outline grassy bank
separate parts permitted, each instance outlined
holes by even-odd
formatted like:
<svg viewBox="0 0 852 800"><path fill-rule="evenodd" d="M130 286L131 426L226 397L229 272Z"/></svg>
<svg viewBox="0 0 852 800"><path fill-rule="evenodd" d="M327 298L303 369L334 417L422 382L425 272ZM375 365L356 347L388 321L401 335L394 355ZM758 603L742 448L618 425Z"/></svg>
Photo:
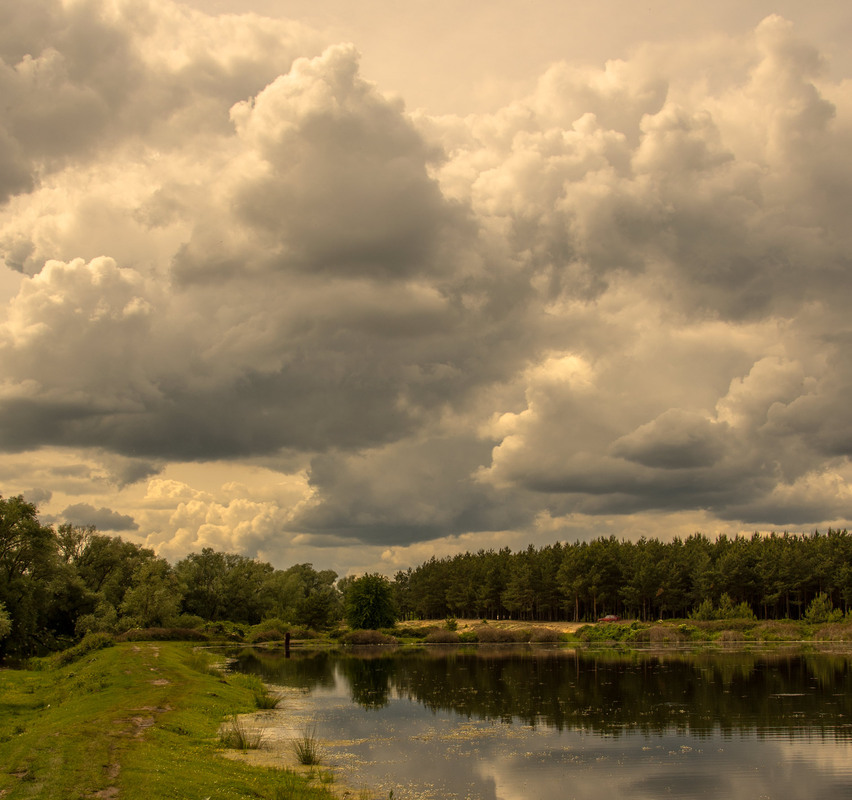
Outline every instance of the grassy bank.
<svg viewBox="0 0 852 800"><path fill-rule="evenodd" d="M815 644L852 643L852 622L846 621L810 624L803 620L777 620L731 619L703 621L688 619L676 619L660 622L644 622L629 620L612 623L588 623L461 620L429 620L405 622L384 633L403 643L526 643L598 644L615 643L638 646L675 645L681 644L743 646L789 642Z"/></svg>
<svg viewBox="0 0 852 800"><path fill-rule="evenodd" d="M131 798L189 800L260 798L267 800L321 800L332 797L329 788L307 777L282 769L256 768L222 757L224 749L217 736L221 722L232 714L256 709L253 683L239 676L221 677L187 644L168 642L130 642L82 652L76 660L54 657L37 664L38 670L0 670L0 795L3 799L78 800L97 798Z"/></svg>
<svg viewBox="0 0 852 800"><path fill-rule="evenodd" d="M764 645L788 642L799 643L811 643L815 645L852 642L852 623L846 622L811 624L801 620L781 620L727 619L709 621L687 620L671 620L663 622L646 623L636 622L600 623L581 627L574 634L579 641L589 643L621 642L630 645L653 645L702 644L732 646Z"/></svg>

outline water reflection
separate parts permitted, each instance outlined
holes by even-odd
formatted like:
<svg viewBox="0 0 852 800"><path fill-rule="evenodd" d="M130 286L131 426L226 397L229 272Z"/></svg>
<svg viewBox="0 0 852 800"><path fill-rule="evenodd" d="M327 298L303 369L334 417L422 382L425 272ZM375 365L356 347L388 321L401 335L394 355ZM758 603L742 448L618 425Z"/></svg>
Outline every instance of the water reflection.
<svg viewBox="0 0 852 800"><path fill-rule="evenodd" d="M461 797L512 800L546 796L592 798L607 796L703 798L797 798L852 797L852 677L848 656L792 653L625 653L533 648L480 648L474 651L452 650L399 651L365 654L298 651L286 660L268 652L244 651L235 660L238 669L261 674L267 681L311 693L304 714L317 722L322 736L334 741L329 758L348 782L394 789L395 797ZM285 708L276 724L298 729L300 715Z"/></svg>
<svg viewBox="0 0 852 800"><path fill-rule="evenodd" d="M427 650L371 654L305 653L284 659L274 653L245 651L237 656L234 668L262 675L266 681L309 690L335 687L342 677L352 701L365 708L382 708L393 697L405 698L433 711L451 711L466 717L546 726L560 730L577 728L619 737L629 730L659 734L673 729L699 736L718 731L797 731L804 727L813 732L830 732L837 737L852 738L852 671L847 655L784 653L628 653L531 648L523 649L481 648L475 652Z"/></svg>

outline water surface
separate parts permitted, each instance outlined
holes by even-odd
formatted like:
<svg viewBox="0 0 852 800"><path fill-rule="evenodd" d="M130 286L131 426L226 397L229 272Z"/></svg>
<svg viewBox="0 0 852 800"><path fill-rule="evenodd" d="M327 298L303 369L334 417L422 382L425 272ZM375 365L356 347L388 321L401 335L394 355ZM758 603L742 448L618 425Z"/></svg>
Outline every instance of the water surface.
<svg viewBox="0 0 852 800"><path fill-rule="evenodd" d="M334 653L295 651L289 659L269 652L243 651L234 666L287 689L288 698L271 721L282 737L296 734L311 724L326 743L326 761L348 785L373 787L396 798L467 798L478 800L523 800L540 797L723 798L740 799L852 798L852 671L848 654L629 652L571 650L562 648L481 646L467 651L458 648Z"/></svg>

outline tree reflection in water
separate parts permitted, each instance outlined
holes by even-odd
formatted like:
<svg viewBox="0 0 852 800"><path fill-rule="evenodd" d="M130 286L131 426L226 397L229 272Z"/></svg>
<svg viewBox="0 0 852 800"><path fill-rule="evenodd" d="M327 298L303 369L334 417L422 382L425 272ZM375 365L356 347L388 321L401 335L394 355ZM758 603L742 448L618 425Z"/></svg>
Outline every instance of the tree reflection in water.
<svg viewBox="0 0 852 800"><path fill-rule="evenodd" d="M852 738L852 672L847 654L784 652L621 652L554 648L482 646L473 650L440 648L382 651L365 649L353 652L294 651L288 660L273 651L244 650L235 657L234 669L258 674L269 682L308 690L328 689L344 683L353 702L364 708L377 709L387 705L390 698L405 698L433 711L450 711L469 719L492 720L553 728L583 730L617 737L631 730L654 735L678 730L698 737L737 731L812 731Z"/></svg>

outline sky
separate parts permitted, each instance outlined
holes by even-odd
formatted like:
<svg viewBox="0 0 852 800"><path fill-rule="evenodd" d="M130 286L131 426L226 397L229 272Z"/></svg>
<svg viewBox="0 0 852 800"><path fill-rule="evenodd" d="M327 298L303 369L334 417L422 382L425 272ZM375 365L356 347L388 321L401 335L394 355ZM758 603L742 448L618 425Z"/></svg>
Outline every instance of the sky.
<svg viewBox="0 0 852 800"><path fill-rule="evenodd" d="M86 525L149 547L173 561L205 547L266 559L280 569L304 561L345 574L394 571L457 552L578 540L823 530L852 521L852 58L852 13L846 3L667 1L451 0L292 0L30 0L0 5L0 494L35 501L43 523Z"/></svg>

